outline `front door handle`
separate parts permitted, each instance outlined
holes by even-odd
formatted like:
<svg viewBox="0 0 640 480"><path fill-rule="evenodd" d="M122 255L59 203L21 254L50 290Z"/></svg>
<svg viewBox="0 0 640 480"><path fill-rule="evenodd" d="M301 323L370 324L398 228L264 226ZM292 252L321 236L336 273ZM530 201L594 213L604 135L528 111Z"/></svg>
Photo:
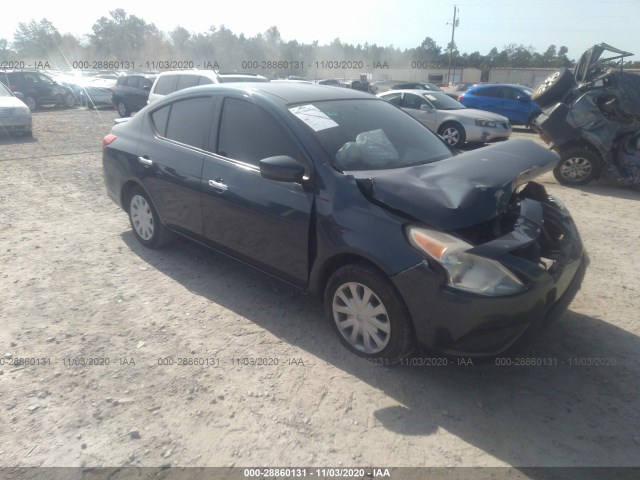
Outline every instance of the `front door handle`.
<svg viewBox="0 0 640 480"><path fill-rule="evenodd" d="M143 164L148 166L152 166L153 165L153 161L150 159L140 156L139 155L138 160L139 162Z"/></svg>
<svg viewBox="0 0 640 480"><path fill-rule="evenodd" d="M208 182L209 186L222 191L228 191L228 186L220 181L209 180Z"/></svg>

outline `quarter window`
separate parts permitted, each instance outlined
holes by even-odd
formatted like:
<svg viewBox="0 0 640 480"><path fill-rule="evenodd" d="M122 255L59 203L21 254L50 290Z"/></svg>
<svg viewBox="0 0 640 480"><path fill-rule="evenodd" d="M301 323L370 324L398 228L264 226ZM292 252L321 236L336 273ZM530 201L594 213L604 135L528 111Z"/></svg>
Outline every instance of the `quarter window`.
<svg viewBox="0 0 640 480"><path fill-rule="evenodd" d="M205 141L205 134L208 130L212 112L212 103L213 101L211 97L198 97L174 102L171 106L165 134L165 137L180 143L202 149ZM161 108L152 115L155 124L156 120L155 115L158 115L158 121L161 125L163 113ZM159 129L160 125L155 125Z"/></svg>

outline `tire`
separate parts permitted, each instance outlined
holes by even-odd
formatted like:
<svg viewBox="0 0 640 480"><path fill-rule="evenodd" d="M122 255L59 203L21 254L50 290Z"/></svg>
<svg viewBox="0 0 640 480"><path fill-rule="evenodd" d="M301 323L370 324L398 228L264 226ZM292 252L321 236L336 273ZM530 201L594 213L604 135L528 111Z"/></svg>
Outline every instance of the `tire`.
<svg viewBox="0 0 640 480"><path fill-rule="evenodd" d="M540 112L536 112L538 113L532 113L528 118L526 123L526 127L529 129L532 129L534 120L540 115Z"/></svg>
<svg viewBox="0 0 640 480"><path fill-rule="evenodd" d="M332 325L343 345L358 356L371 359L384 359L386 363L394 364L399 362L415 349L415 335L406 306L396 289L384 275L372 266L364 262L351 264L340 268L330 277L324 292L324 305L327 318ZM366 305L360 303L367 298Z"/></svg>
<svg viewBox="0 0 640 480"><path fill-rule="evenodd" d="M553 104L560 100L567 91L574 83L574 78L570 71L565 68L562 68L549 76L535 88L531 98L539 107L544 108Z"/></svg>
<svg viewBox="0 0 640 480"><path fill-rule="evenodd" d="M153 249L162 247L171 241L171 235L167 228L161 222L156 210L148 196L140 187L135 187L129 192L127 203L127 210L133 232L140 243L146 247Z"/></svg>
<svg viewBox="0 0 640 480"><path fill-rule="evenodd" d="M31 96L27 96L26 98L25 96L24 102L31 111L33 111L37 110L38 106L38 104L35 98Z"/></svg>
<svg viewBox="0 0 640 480"><path fill-rule="evenodd" d="M587 147L576 146L567 149L560 152L561 159L558 164L554 169L554 176L558 182L564 185L570 185L574 186L585 185L599 177L601 169L602 163L600 156Z"/></svg>
<svg viewBox="0 0 640 480"><path fill-rule="evenodd" d="M130 112L127 108L125 104L121 99L116 105L116 108L120 117L126 117L130 116Z"/></svg>
<svg viewBox="0 0 640 480"><path fill-rule="evenodd" d="M71 93L67 93L63 98L63 106L69 108L71 108L75 106L76 101L75 96Z"/></svg>
<svg viewBox="0 0 640 480"><path fill-rule="evenodd" d="M466 133L463 127L459 124L455 122L448 122L440 126L438 130L438 135L451 147L456 148L460 147L465 144L466 138Z"/></svg>

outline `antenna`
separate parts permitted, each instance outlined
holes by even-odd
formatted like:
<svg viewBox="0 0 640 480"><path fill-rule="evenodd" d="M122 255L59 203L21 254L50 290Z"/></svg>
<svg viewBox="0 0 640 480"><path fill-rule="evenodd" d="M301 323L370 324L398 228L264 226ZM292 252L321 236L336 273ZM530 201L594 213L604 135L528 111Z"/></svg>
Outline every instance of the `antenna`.
<svg viewBox="0 0 640 480"><path fill-rule="evenodd" d="M447 87L450 82L450 78L452 58L452 54L454 43L455 28L459 26L459 17L456 16L459 11L458 7L454 4L454 9L453 22L449 23L448 21L447 24L452 24L452 30L451 41L449 51L449 62L447 76Z"/></svg>

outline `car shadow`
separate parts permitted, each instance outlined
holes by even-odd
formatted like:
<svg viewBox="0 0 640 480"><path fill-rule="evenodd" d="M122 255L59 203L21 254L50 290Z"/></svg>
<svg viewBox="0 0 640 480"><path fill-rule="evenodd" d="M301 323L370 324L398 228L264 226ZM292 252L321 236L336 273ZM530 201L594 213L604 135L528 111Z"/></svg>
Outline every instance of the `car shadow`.
<svg viewBox="0 0 640 480"><path fill-rule="evenodd" d="M37 142L37 139L32 136L18 135L12 135L4 133L0 133L0 145L24 144Z"/></svg>
<svg viewBox="0 0 640 480"><path fill-rule="evenodd" d="M123 242L145 262L190 291L247 319L286 342L303 350L383 392L398 404L379 408L371 413L382 427L403 436L420 437L435 436L445 431L502 462L516 467L549 466L636 466L640 449L638 402L640 390L640 338L601 319L569 310L519 355L487 361L444 359L422 352L407 360L405 366L385 367L363 360L347 351L340 343L323 315L321 305L316 299L236 261L183 240L163 250L149 250L140 245L131 231L121 234ZM545 471L527 471L528 478L549 478ZM464 460L443 448L454 465ZM216 334L213 319L211 335Z"/></svg>

